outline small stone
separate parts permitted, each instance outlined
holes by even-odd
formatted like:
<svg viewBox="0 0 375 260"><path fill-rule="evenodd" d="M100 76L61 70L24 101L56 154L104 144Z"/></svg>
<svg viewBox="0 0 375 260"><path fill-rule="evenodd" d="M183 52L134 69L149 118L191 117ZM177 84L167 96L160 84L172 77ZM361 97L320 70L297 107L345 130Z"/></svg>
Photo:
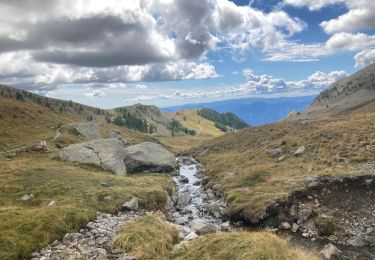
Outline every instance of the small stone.
<svg viewBox="0 0 375 260"><path fill-rule="evenodd" d="M185 241L189 241L197 239L199 236L194 232L192 232L188 234L184 239Z"/></svg>
<svg viewBox="0 0 375 260"><path fill-rule="evenodd" d="M224 222L220 225L220 227L221 231L228 231L230 228L230 222L228 221Z"/></svg>
<svg viewBox="0 0 375 260"><path fill-rule="evenodd" d="M189 183L189 179L185 176L184 175L180 175L180 177L179 181L182 183Z"/></svg>
<svg viewBox="0 0 375 260"><path fill-rule="evenodd" d="M275 149L271 149L267 151L268 156L271 157L275 157L281 154L282 152L283 151L279 148Z"/></svg>
<svg viewBox="0 0 375 260"><path fill-rule="evenodd" d="M132 199L123 204L123 209L125 210L134 211L138 210L139 206L138 198L134 197Z"/></svg>
<svg viewBox="0 0 375 260"><path fill-rule="evenodd" d="M284 230L288 230L291 229L291 226L288 222L284 221L280 223L279 228Z"/></svg>
<svg viewBox="0 0 375 260"><path fill-rule="evenodd" d="M50 201L48 205L46 206L48 207L52 207L56 205L56 201Z"/></svg>
<svg viewBox="0 0 375 260"><path fill-rule="evenodd" d="M201 181L199 180L195 181L193 184L194 186L198 186L201 185Z"/></svg>
<svg viewBox="0 0 375 260"><path fill-rule="evenodd" d="M305 146L300 146L293 154L296 156L300 156L305 153L306 149Z"/></svg>
<svg viewBox="0 0 375 260"><path fill-rule="evenodd" d="M19 199L19 200L24 201L28 201L34 198L34 195L32 194L28 195L24 195L20 198Z"/></svg>
<svg viewBox="0 0 375 260"><path fill-rule="evenodd" d="M299 227L299 225L295 223L293 223L292 227L291 231L292 229L292 232L295 232L293 233L297 232L297 231Z"/></svg>
<svg viewBox="0 0 375 260"><path fill-rule="evenodd" d="M278 159L278 161L282 161L285 160L286 156L284 154L282 157L281 155Z"/></svg>
<svg viewBox="0 0 375 260"><path fill-rule="evenodd" d="M235 173L231 172L225 172L223 176L225 177L223 178L230 178L235 176Z"/></svg>
<svg viewBox="0 0 375 260"><path fill-rule="evenodd" d="M110 187L113 185L110 183L106 182L102 182L101 185L103 187Z"/></svg>
<svg viewBox="0 0 375 260"><path fill-rule="evenodd" d="M336 247L330 243L326 245L325 245L323 249L320 252L323 256L325 259L329 260L333 258L333 257L337 258L341 255L342 251L341 251Z"/></svg>

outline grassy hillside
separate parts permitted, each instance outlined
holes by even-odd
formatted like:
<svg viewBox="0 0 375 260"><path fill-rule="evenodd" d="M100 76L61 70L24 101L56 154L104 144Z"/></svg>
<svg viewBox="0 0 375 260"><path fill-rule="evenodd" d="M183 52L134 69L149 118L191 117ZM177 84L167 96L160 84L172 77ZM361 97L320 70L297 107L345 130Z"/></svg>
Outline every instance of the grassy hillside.
<svg viewBox="0 0 375 260"><path fill-rule="evenodd" d="M364 112L375 112L375 64L373 64L347 77L332 84L325 90L318 95L311 106L306 109L302 114L304 118L309 117L320 118L318 117L340 115L355 112L361 113Z"/></svg>
<svg viewBox="0 0 375 260"><path fill-rule="evenodd" d="M196 134L193 136L185 135L165 136L159 138L162 143L167 145L173 148L177 151L185 150L200 144L205 141L224 134L221 130L216 127L214 122L206 119L198 115L197 109L193 109L189 110L184 110L176 112L172 114L172 118L180 122L184 128L195 130Z"/></svg>
<svg viewBox="0 0 375 260"><path fill-rule="evenodd" d="M209 187L220 183L220 190L223 191L229 203L232 216L242 214L245 218L265 209L270 204L277 199L286 198L290 191L304 187L305 177L317 174L324 174L334 176L340 176L354 174L360 174L360 164L373 157L375 141L375 112L361 115L356 114L345 117L320 120L280 122L256 127L247 128L236 133L227 134L202 144L199 148L192 149L193 153L203 162L207 169L206 173L210 176ZM281 149L280 154L275 157L270 157L267 152L271 149ZM305 146L306 150L301 156L292 155L300 146ZM232 175L224 174L231 171Z"/></svg>

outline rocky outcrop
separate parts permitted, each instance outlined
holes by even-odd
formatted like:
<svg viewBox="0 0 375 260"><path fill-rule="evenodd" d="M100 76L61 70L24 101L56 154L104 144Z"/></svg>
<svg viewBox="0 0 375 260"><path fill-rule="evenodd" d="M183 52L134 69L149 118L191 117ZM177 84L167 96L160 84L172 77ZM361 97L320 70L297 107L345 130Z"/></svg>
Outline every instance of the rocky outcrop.
<svg viewBox="0 0 375 260"><path fill-rule="evenodd" d="M93 121L88 122L73 124L70 126L74 129L87 140L93 140L101 138L103 136L101 136L99 124Z"/></svg>
<svg viewBox="0 0 375 260"><path fill-rule="evenodd" d="M115 138L103 138L95 140L78 144L74 144L67 147L61 150L60 155L60 159L76 162L88 164L94 164L99 166L105 170L110 171L118 175L126 175L126 167L124 162L125 154L124 150L125 148L123 143L119 139Z"/></svg>
<svg viewBox="0 0 375 260"><path fill-rule="evenodd" d="M125 149L125 164L128 172L167 172L171 171L175 169L177 165L176 159L174 155L160 145L155 143L149 142L145 142L140 144L129 147Z"/></svg>

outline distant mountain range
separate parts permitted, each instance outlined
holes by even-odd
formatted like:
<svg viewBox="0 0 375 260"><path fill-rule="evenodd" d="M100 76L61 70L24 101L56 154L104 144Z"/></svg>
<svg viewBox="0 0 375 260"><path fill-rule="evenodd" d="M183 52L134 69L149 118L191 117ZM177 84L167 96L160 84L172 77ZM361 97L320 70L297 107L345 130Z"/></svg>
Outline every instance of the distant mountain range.
<svg viewBox="0 0 375 260"><path fill-rule="evenodd" d="M232 112L251 125L259 125L277 121L287 116L290 111L295 110L300 111L302 110L311 104L315 97L316 96L305 96L303 97L291 97L269 98L256 98L236 99L221 101L206 103L187 104L185 105L161 108L162 111L169 112L174 112L179 110L197 108L208 108L213 109L221 113L228 112Z"/></svg>

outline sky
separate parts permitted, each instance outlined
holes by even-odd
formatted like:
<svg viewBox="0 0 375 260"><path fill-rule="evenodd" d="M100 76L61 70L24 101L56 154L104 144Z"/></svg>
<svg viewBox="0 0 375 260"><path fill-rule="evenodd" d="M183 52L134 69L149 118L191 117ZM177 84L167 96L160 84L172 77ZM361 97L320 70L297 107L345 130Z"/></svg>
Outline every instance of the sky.
<svg viewBox="0 0 375 260"><path fill-rule="evenodd" d="M317 94L331 83L375 62L375 0L369 0L152 0L21 0L0 0L0 83L28 90L41 95L74 101L103 108L110 108L138 103L151 104L163 107L183 104L251 97L303 96Z"/></svg>

